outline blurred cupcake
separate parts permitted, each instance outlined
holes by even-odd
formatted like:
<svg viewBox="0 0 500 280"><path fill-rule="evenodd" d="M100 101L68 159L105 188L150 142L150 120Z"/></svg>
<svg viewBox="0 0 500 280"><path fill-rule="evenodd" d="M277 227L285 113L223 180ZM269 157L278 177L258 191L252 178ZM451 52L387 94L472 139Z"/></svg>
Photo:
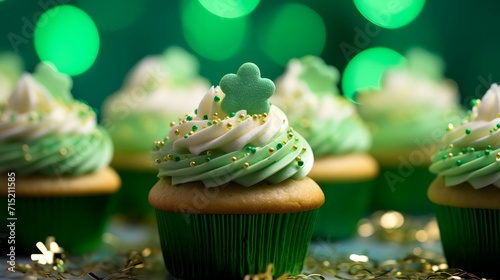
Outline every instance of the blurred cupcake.
<svg viewBox="0 0 500 280"><path fill-rule="evenodd" d="M185 279L242 279L245 274L254 274L265 270L270 263L274 265L273 275L277 277L285 273L296 274L301 272L309 246L317 209L324 203L324 196L317 184L306 176L313 164L313 154L306 140L289 126L287 116L277 107L266 100L275 92L272 80L260 78L260 70L255 64L245 63L239 69L237 74L228 74L221 79L219 87L212 87L199 103L196 113L185 115L171 129L166 139L159 141L152 155L160 180L149 193L149 200L155 209L164 259L167 269L172 275Z"/></svg>
<svg viewBox="0 0 500 280"><path fill-rule="evenodd" d="M271 97L270 101L282 109L288 116L291 126L305 138L311 146L315 157L314 166L308 175L320 185L325 195L325 204L320 208L314 232L314 236L335 239L350 237L356 233L358 221L367 214L373 185L373 179L378 175L378 167L376 161L367 153L371 144L371 136L367 128L357 113L353 104L345 98L339 95L336 85L339 79L339 74L336 68L325 64L319 57L307 56L300 59L290 59L285 74L278 78L276 84L276 94Z"/></svg>
<svg viewBox="0 0 500 280"><path fill-rule="evenodd" d="M12 53L5 52L7 53L0 53L0 106L6 103L15 86L23 71L23 63L20 57Z"/></svg>
<svg viewBox="0 0 500 280"><path fill-rule="evenodd" d="M381 90L367 90L357 95L358 111L362 117L369 125L373 136L373 144L370 152L379 162L381 169L373 199L372 210L395 210L410 214L428 214L432 212L432 206L426 195L426 190L424 186L432 181L433 176L428 170L430 156L435 152L448 123L457 123L465 116L459 105L459 96L455 82L442 78L443 68L443 63L438 57L419 49L414 49L407 54L407 67L392 69L387 72L383 78Z"/></svg>
<svg viewBox="0 0 500 280"><path fill-rule="evenodd" d="M35 244L49 236L55 236L58 243L68 251L78 253L94 250L101 244L101 238L109 211L107 209L111 195L119 189L119 176L108 165L112 156L112 144L108 134L100 127L96 125L96 113L84 103L74 100L70 92L72 84L70 77L57 72L47 64L40 64L33 75L27 74L23 75L0 113L0 167L1 181L15 183L7 188L2 188L1 195L10 202L13 198L12 210L9 217L15 217L16 239L16 249L31 252L37 252ZM8 211L1 211L4 216Z"/></svg>
<svg viewBox="0 0 500 280"><path fill-rule="evenodd" d="M430 200L435 204L436 214L438 221L443 248L449 267L460 268L473 273L479 276L494 279L500 278L500 273L497 266L500 258L500 111L500 86L494 83L481 100L476 100L471 112L463 124L457 127L449 127L448 131L443 138L443 148L433 155L430 171L438 176L429 187L428 194Z"/></svg>
<svg viewBox="0 0 500 280"><path fill-rule="evenodd" d="M150 56L146 57L137 64L126 78L122 88L106 100L103 106L103 124L110 134L114 144L115 152L111 165L117 170L123 182L122 188L115 199L116 207L116 212L124 214L129 218L140 219L149 216L152 220L154 212L147 199L150 188L145 186L156 184L155 170L152 166L149 157L152 145L155 140L164 138L168 130L165 130L167 120L171 121L193 111L196 107L198 102L205 94L209 84L206 80L198 76L198 64L197 59L178 47L171 47L161 55Z"/></svg>

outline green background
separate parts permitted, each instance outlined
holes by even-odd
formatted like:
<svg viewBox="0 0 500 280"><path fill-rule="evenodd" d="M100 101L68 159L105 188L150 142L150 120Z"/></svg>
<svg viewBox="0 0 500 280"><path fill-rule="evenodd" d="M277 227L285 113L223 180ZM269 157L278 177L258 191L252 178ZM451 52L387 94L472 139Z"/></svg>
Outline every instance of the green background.
<svg viewBox="0 0 500 280"><path fill-rule="evenodd" d="M50 5L61 3L75 5L88 13L96 22L100 37L100 48L96 61L88 71L74 77L73 95L77 98L86 100L93 107L100 108L104 98L120 88L125 74L134 64L146 55L160 53L169 46L174 45L180 46L197 56L200 62L200 74L208 78L212 84L217 84L224 74L235 71L243 62L252 61L260 66L263 76L273 79L283 72L284 66L273 62L258 46L257 39L264 18L284 4L293 2L303 4L314 10L322 17L326 27L326 43L320 55L326 62L335 66L342 72L349 60L359 51L372 47L389 47L403 54L411 47L419 46L439 55L444 59L446 67L445 76L457 81L464 105L471 99L481 97L492 82L496 82L500 76L500 63L498 10L500 3L493 0L487 1L437 1L427 0L421 13L414 21L399 29L387 29L376 27L360 14L352 1L329 1L321 0L307 1L263 0L249 16L249 31L245 37L241 48L235 55L223 60L211 60L198 55L189 46L184 36L182 28L181 9L182 1L175 0L163 1L140 1L139 5L128 11L120 5L130 0L116 1L95 1L98 8L90 9L92 5L84 1L52 0L29 1L25 0L0 0L0 51L16 51L23 58L26 70L32 72L39 59L34 48L33 32L34 28L34 19L44 11L43 5ZM96 19L111 12L110 19L124 15L125 19L136 20L122 29L105 30ZM11 32L24 37L26 41L14 48L8 37ZM342 47L349 48L348 53L342 52ZM367 36L362 39L361 32ZM222 37L227 34L218 34Z"/></svg>

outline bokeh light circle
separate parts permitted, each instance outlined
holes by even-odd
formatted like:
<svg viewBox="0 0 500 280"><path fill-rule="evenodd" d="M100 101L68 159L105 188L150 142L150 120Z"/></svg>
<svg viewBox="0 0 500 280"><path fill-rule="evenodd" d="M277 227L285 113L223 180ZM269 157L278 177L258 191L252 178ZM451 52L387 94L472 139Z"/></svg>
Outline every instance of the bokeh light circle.
<svg viewBox="0 0 500 280"><path fill-rule="evenodd" d="M266 55L273 61L284 66L292 58L301 57L305 55L319 55L322 51L324 47L326 39L326 28L322 17L316 12L310 8L304 5L296 3L284 4L276 13L271 14L261 22L261 24L258 36L259 46Z"/></svg>
<svg viewBox="0 0 500 280"><path fill-rule="evenodd" d="M202 6L210 12L220 17L227 18L236 18L241 17L247 15L253 11L257 6L261 0L199 0Z"/></svg>
<svg viewBox="0 0 500 280"><path fill-rule="evenodd" d="M79 7L89 14L94 20L98 28L103 30L110 31L118 30L129 26L138 20L144 11L144 0L125 0L127 1L119 0L79 0L78 3Z"/></svg>
<svg viewBox="0 0 500 280"><path fill-rule="evenodd" d="M406 25L415 19L420 13L425 3L425 0L354 0L355 5L361 14L369 21L381 27L392 29L398 28Z"/></svg>
<svg viewBox="0 0 500 280"><path fill-rule="evenodd" d="M99 33L92 19L83 11L76 7L68 5L63 5L52 8L41 15L36 25L34 38L35 48L38 55L42 61L48 61L53 63L60 72L70 75L77 75L83 73L91 67L97 56L99 49Z"/></svg>
<svg viewBox="0 0 500 280"><path fill-rule="evenodd" d="M222 18L209 12L196 0L185 0L182 4L181 12L183 33L188 45L197 53L206 58L213 60L223 60L229 58L238 52L242 47L247 31L247 17L234 18L232 19Z"/></svg>
<svg viewBox="0 0 500 280"><path fill-rule="evenodd" d="M380 89L381 82L383 74L390 68L403 65L406 63L406 59L400 53L388 48L378 47L365 50L356 55L347 65L342 76L342 89L345 96L352 101L355 101L355 96L357 92L370 89Z"/></svg>

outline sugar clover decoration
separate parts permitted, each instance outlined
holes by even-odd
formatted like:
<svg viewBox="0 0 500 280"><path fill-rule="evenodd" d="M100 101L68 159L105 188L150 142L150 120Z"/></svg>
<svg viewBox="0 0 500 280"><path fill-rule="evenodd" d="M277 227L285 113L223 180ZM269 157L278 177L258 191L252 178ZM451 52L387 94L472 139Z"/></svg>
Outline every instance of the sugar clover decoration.
<svg viewBox="0 0 500 280"><path fill-rule="evenodd" d="M305 82L309 87L312 91L318 94L330 94L334 92L338 93L336 85L338 83L340 74L338 70L334 67L326 64L323 60L317 57L313 56L305 56L299 60L303 68L302 72L300 73L299 78Z"/></svg>
<svg viewBox="0 0 500 280"><path fill-rule="evenodd" d="M240 110L246 110L249 115L257 114L268 113L271 105L267 99L272 96L275 90L275 84L269 79L265 78L261 78L258 66L252 63L244 63L238 70L237 74L228 74L223 77L219 84L225 96L221 104L221 108L227 115Z"/></svg>
<svg viewBox="0 0 500 280"><path fill-rule="evenodd" d="M33 75L34 79L45 87L54 97L56 99L66 104L73 102L73 98L70 91L72 86L72 81L70 77L57 71L54 65L47 63L40 63L36 68Z"/></svg>

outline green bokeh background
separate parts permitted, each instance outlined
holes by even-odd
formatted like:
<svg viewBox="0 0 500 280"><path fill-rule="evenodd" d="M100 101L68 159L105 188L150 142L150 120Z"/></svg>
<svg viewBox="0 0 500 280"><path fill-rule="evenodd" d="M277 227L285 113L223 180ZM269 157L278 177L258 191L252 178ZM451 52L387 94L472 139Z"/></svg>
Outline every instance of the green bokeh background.
<svg viewBox="0 0 500 280"><path fill-rule="evenodd" d="M180 0L158 1L140 1L131 13L119 7L120 1L102 0L102 10L91 12L90 8L99 6L99 2L85 5L85 1L51 0L5 0L0 2L0 51L16 51L24 60L26 70L32 72L39 59L34 48L34 21L44 10L43 5L68 4L78 6L93 17L113 11L109 18L119 18L119 13L136 20L121 29L118 24L103 23L94 18L100 33L100 50L94 65L86 72L74 77L73 95L77 98L86 100L91 106L99 108L105 98L119 88L127 71L138 61L146 55L160 53L169 46L174 45L180 46L195 54L200 61L201 74L209 79L212 84L217 84L222 76L228 72L233 72L244 62L251 61L256 63L261 67L263 76L273 79L283 72L284 67L272 61L258 46L258 24L268 15L286 3L301 3L316 11L324 20L327 32L325 46L320 56L327 62L335 66L342 72L348 62L356 53L366 48L382 46L404 53L411 47L420 46L443 57L446 65L446 76L457 81L464 105L472 98L480 98L492 82L500 81L500 60L497 12L500 7L500 2L489 0L477 2L463 0L451 1L427 1L421 13L413 22L399 29L384 29L373 25L360 14L352 1L342 1L304 0L298 1L276 0L262 0L254 11L248 15L250 24L248 35L244 39L243 48L233 56L227 59L218 61L207 59L197 54L188 45L182 32L180 8L182 4ZM10 42L8 36L12 32L27 39L15 48Z"/></svg>

